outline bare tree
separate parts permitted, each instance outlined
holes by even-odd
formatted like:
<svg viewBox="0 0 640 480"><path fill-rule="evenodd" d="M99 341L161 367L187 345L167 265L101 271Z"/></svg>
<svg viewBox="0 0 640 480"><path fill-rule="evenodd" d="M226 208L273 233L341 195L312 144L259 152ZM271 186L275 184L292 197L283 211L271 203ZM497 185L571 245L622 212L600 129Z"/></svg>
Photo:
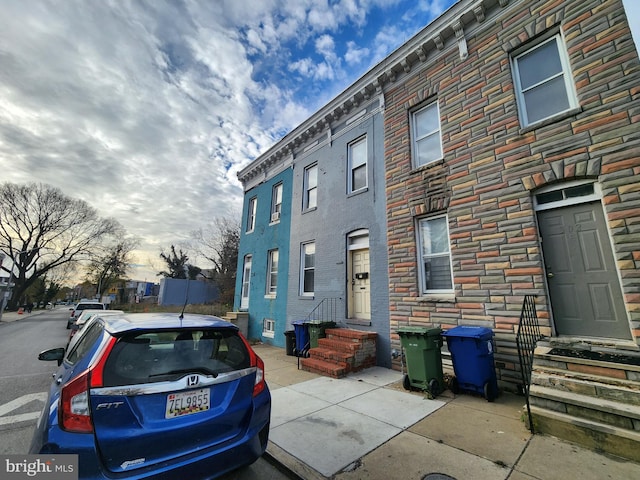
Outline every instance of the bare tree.
<svg viewBox="0 0 640 480"><path fill-rule="evenodd" d="M54 269L90 258L94 249L110 236L116 234L123 235L123 229L115 219L103 219L98 216L96 210L83 201L67 197L58 189L48 185L32 183L22 185L4 182L0 187L0 251L15 263L5 261L1 269L8 273L13 270L15 285L9 307L15 307L25 291L38 279Z"/></svg>
<svg viewBox="0 0 640 480"><path fill-rule="evenodd" d="M199 254L213 264L213 274L211 279L217 286L220 292L220 300L224 303L232 305L234 294L241 226L237 216L217 217L213 224L191 233L195 243L194 247Z"/></svg>

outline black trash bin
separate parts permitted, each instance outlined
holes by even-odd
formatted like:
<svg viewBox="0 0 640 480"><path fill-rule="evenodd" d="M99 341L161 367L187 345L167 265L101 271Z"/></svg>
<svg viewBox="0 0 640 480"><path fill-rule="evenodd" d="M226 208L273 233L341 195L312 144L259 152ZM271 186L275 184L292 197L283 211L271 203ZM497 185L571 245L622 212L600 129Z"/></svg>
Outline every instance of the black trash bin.
<svg viewBox="0 0 640 480"><path fill-rule="evenodd" d="M295 343L296 341L295 334L295 330L289 330L284 332L285 338L285 343L286 355L290 356L294 356Z"/></svg>

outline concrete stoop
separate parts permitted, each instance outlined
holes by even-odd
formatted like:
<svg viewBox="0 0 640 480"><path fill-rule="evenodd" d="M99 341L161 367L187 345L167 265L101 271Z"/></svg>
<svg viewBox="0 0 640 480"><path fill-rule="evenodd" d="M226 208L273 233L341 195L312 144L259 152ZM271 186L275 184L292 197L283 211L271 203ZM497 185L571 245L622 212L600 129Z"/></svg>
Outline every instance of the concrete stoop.
<svg viewBox="0 0 640 480"><path fill-rule="evenodd" d="M239 327L241 333L248 339L248 324L249 316L248 312L227 312L225 316L221 318Z"/></svg>
<svg viewBox="0 0 640 480"><path fill-rule="evenodd" d="M630 459L640 462L640 356L635 352L614 353L576 348L556 348L548 342L539 342L534 354L529 398L535 431L548 434L574 442L595 450Z"/></svg>
<svg viewBox="0 0 640 480"><path fill-rule="evenodd" d="M300 360L300 368L305 371L335 378L343 378L349 373L359 371L374 366L376 362L376 333L342 328L325 329L326 338L318 338L318 347L309 349L309 357Z"/></svg>

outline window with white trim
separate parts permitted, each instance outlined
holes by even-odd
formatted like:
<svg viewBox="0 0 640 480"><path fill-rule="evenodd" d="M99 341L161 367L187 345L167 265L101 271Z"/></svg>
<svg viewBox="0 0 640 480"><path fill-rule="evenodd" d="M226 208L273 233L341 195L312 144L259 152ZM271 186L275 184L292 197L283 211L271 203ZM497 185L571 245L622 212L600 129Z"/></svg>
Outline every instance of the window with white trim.
<svg viewBox="0 0 640 480"><path fill-rule="evenodd" d="M252 197L249 201L247 216L246 231L248 233L253 231L255 227L257 207L257 197Z"/></svg>
<svg viewBox="0 0 640 480"><path fill-rule="evenodd" d="M450 293L453 289L453 282L450 247L447 215L435 217L418 219L418 232L420 276L421 290L422 294L435 293Z"/></svg>
<svg viewBox="0 0 640 480"><path fill-rule="evenodd" d="M565 47L559 34L550 38L530 49L512 58L514 81L519 109L521 124L527 126L554 116L577 107L575 88Z"/></svg>
<svg viewBox="0 0 640 480"><path fill-rule="evenodd" d="M303 243L301 249L301 260L300 265L301 269L300 276L300 294L304 296L312 296L314 292L315 262L315 242Z"/></svg>
<svg viewBox="0 0 640 480"><path fill-rule="evenodd" d="M305 168L304 179L304 187L303 210L309 210L317 207L317 188L318 184L317 179L318 166L315 164Z"/></svg>
<svg viewBox="0 0 640 480"><path fill-rule="evenodd" d="M263 321L263 327L262 336L265 337L270 338L274 338L275 336L275 328L276 322L272 319L264 318Z"/></svg>
<svg viewBox="0 0 640 480"><path fill-rule="evenodd" d="M275 296L277 292L278 271L279 253L280 252L276 249L268 251L268 273L266 293L268 295Z"/></svg>
<svg viewBox="0 0 640 480"><path fill-rule="evenodd" d="M279 222L281 217L282 209L283 183L279 183L273 187L272 198L271 211L271 215L270 222L272 223Z"/></svg>
<svg viewBox="0 0 640 480"><path fill-rule="evenodd" d="M349 174L348 189L348 193L352 193L367 187L367 146L366 137L363 137L348 145L348 168Z"/></svg>
<svg viewBox="0 0 640 480"><path fill-rule="evenodd" d="M439 109L438 102L436 101L428 105L415 111L411 114L412 146L413 166L416 168L432 163L443 158Z"/></svg>

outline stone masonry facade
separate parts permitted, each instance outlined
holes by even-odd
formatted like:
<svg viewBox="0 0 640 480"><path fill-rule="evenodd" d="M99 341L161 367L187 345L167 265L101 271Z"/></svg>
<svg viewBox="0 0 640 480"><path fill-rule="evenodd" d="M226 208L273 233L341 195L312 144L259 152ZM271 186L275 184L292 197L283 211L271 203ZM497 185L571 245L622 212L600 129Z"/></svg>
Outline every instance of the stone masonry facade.
<svg viewBox="0 0 640 480"><path fill-rule="evenodd" d="M487 15L465 37L468 54L464 60L458 48L449 48L414 67L403 78L385 87L385 153L391 332L404 325L442 326L443 330L460 324L486 326L503 335L515 335L525 294L537 294L538 315L546 335L552 334L551 314L533 196L540 187L573 180L594 179L602 187L602 202L619 274L632 337L640 345L640 66L621 0L544 0L514 2ZM512 73L511 55L554 30L562 34L577 95L578 108L526 128L520 123ZM416 219L433 214L447 214L454 284L454 295L424 296L420 293L417 259ZM412 110L438 100L444 159L422 168L413 168L411 157L410 118ZM500 361L499 379L509 381L517 367L514 362ZM399 339L392 332L392 347L400 349Z"/></svg>

